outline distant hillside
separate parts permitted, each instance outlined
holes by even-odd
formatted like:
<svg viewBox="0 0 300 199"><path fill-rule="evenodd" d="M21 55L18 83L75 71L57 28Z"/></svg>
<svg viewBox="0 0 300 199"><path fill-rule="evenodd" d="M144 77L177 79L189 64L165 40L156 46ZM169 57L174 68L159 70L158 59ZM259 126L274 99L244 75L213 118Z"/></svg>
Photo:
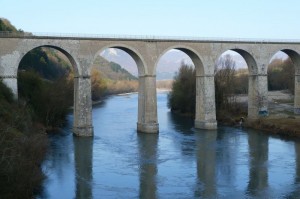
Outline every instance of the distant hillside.
<svg viewBox="0 0 300 199"><path fill-rule="evenodd" d="M92 67L98 70L103 74L104 78L110 79L113 80L137 80L137 77L133 76L133 75L123 68L118 64L114 62L110 62L108 61L104 58L100 56L98 56L95 61Z"/></svg>
<svg viewBox="0 0 300 199"><path fill-rule="evenodd" d="M0 31L7 31L16 32L18 31L15 26L12 25L9 20L8 20L4 18L0 18Z"/></svg>

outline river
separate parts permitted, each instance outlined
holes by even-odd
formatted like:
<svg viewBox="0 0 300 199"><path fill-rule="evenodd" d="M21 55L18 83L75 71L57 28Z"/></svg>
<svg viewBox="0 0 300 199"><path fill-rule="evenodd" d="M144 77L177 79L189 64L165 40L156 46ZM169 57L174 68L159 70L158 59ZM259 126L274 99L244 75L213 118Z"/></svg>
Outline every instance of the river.
<svg viewBox="0 0 300 199"><path fill-rule="evenodd" d="M220 126L217 131L197 130L193 128L193 121L187 118L171 114L167 106L167 93L158 93L158 119L161 132L157 135L141 134L136 132L137 112L137 94L110 97L105 102L93 107L93 123L95 136L91 138L81 138L73 137L71 130L73 115L68 116L69 124L60 134L50 135L50 149L42 166L47 176L42 188L42 192L37 198L55 199L124 198L218 198L300 198L300 140L292 139L285 139L256 131L243 129Z"/></svg>

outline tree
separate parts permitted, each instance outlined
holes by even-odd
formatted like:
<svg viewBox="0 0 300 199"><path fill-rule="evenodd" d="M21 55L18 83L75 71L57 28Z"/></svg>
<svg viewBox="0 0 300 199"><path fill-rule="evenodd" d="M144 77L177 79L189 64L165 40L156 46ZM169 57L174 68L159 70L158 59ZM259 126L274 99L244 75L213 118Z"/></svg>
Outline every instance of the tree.
<svg viewBox="0 0 300 199"><path fill-rule="evenodd" d="M104 95L107 90L107 84L103 77L102 73L98 70L94 68L93 67L91 73L91 77L92 95L92 100L95 101L99 100L100 98L104 96Z"/></svg>
<svg viewBox="0 0 300 199"><path fill-rule="evenodd" d="M268 89L272 91L273 90L288 90L290 93L294 93L294 89L295 73L295 68L293 63L291 59L290 58L282 60L283 59L274 59L270 64L268 68Z"/></svg>
<svg viewBox="0 0 300 199"><path fill-rule="evenodd" d="M236 73L235 68L235 62L232 58L230 54L226 54L225 57L221 57L218 62L215 73L215 88L216 106L217 110L229 110L235 102L236 101L235 96L235 83L234 78Z"/></svg>
<svg viewBox="0 0 300 199"><path fill-rule="evenodd" d="M172 86L172 91L169 93L168 98L168 106L171 110L172 111L176 111L182 113L184 113L195 114L195 110L196 90L196 78L195 74L196 74L194 67L190 65L188 65L183 62L182 62L180 67L179 72L174 78L174 80Z"/></svg>

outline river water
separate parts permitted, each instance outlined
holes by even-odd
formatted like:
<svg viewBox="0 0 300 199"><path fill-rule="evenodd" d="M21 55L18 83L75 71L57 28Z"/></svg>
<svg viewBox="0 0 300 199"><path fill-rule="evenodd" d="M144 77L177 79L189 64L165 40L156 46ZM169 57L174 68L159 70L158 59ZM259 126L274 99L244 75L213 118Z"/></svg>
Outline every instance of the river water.
<svg viewBox="0 0 300 199"><path fill-rule="evenodd" d="M69 116L69 125L60 134L50 135L50 148L43 166L47 178L43 185L43 192L36 198L56 199L123 198L169 198L173 199L184 198L300 198L300 140L286 139L272 136L256 131L239 128L221 127L216 131L197 130L193 128L193 121L187 118L171 114L167 107L167 93L158 93L158 115L160 130L159 135L140 134L136 132L137 110L137 94L111 97L101 104L94 107L93 112L94 138L81 138L73 137L70 129L72 124L72 115Z"/></svg>

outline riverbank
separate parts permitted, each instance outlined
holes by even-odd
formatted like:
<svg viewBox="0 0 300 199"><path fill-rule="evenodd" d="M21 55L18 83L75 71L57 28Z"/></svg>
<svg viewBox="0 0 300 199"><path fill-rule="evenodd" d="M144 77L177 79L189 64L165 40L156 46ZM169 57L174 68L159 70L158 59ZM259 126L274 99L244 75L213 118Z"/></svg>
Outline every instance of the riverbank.
<svg viewBox="0 0 300 199"><path fill-rule="evenodd" d="M1 81L0 84L0 144L0 198L33 198L36 193L38 193L40 187L45 177L44 173L42 172L41 165L45 157L48 146L48 139L45 131L45 127L40 123L34 120L32 116L32 111L26 104L19 101L15 101L11 92Z"/></svg>
<svg viewBox="0 0 300 199"><path fill-rule="evenodd" d="M269 114L267 117L263 117L257 120L251 121L246 120L243 125L244 127L248 128L252 128L257 130L261 130L268 133L286 136L293 137L300 137L300 116L294 114L293 100L294 96L290 94L286 91L270 91L268 94L268 106ZM238 96L237 99L240 103L247 103L248 99L249 98L245 95L241 96Z"/></svg>
<svg viewBox="0 0 300 199"><path fill-rule="evenodd" d="M298 118L291 118L293 117L287 118L278 118L266 117L268 118L263 118L253 121L249 121L245 122L244 126L248 128L256 129L257 130L261 130L268 133L280 135L292 137L296 137L300 138L300 119Z"/></svg>

